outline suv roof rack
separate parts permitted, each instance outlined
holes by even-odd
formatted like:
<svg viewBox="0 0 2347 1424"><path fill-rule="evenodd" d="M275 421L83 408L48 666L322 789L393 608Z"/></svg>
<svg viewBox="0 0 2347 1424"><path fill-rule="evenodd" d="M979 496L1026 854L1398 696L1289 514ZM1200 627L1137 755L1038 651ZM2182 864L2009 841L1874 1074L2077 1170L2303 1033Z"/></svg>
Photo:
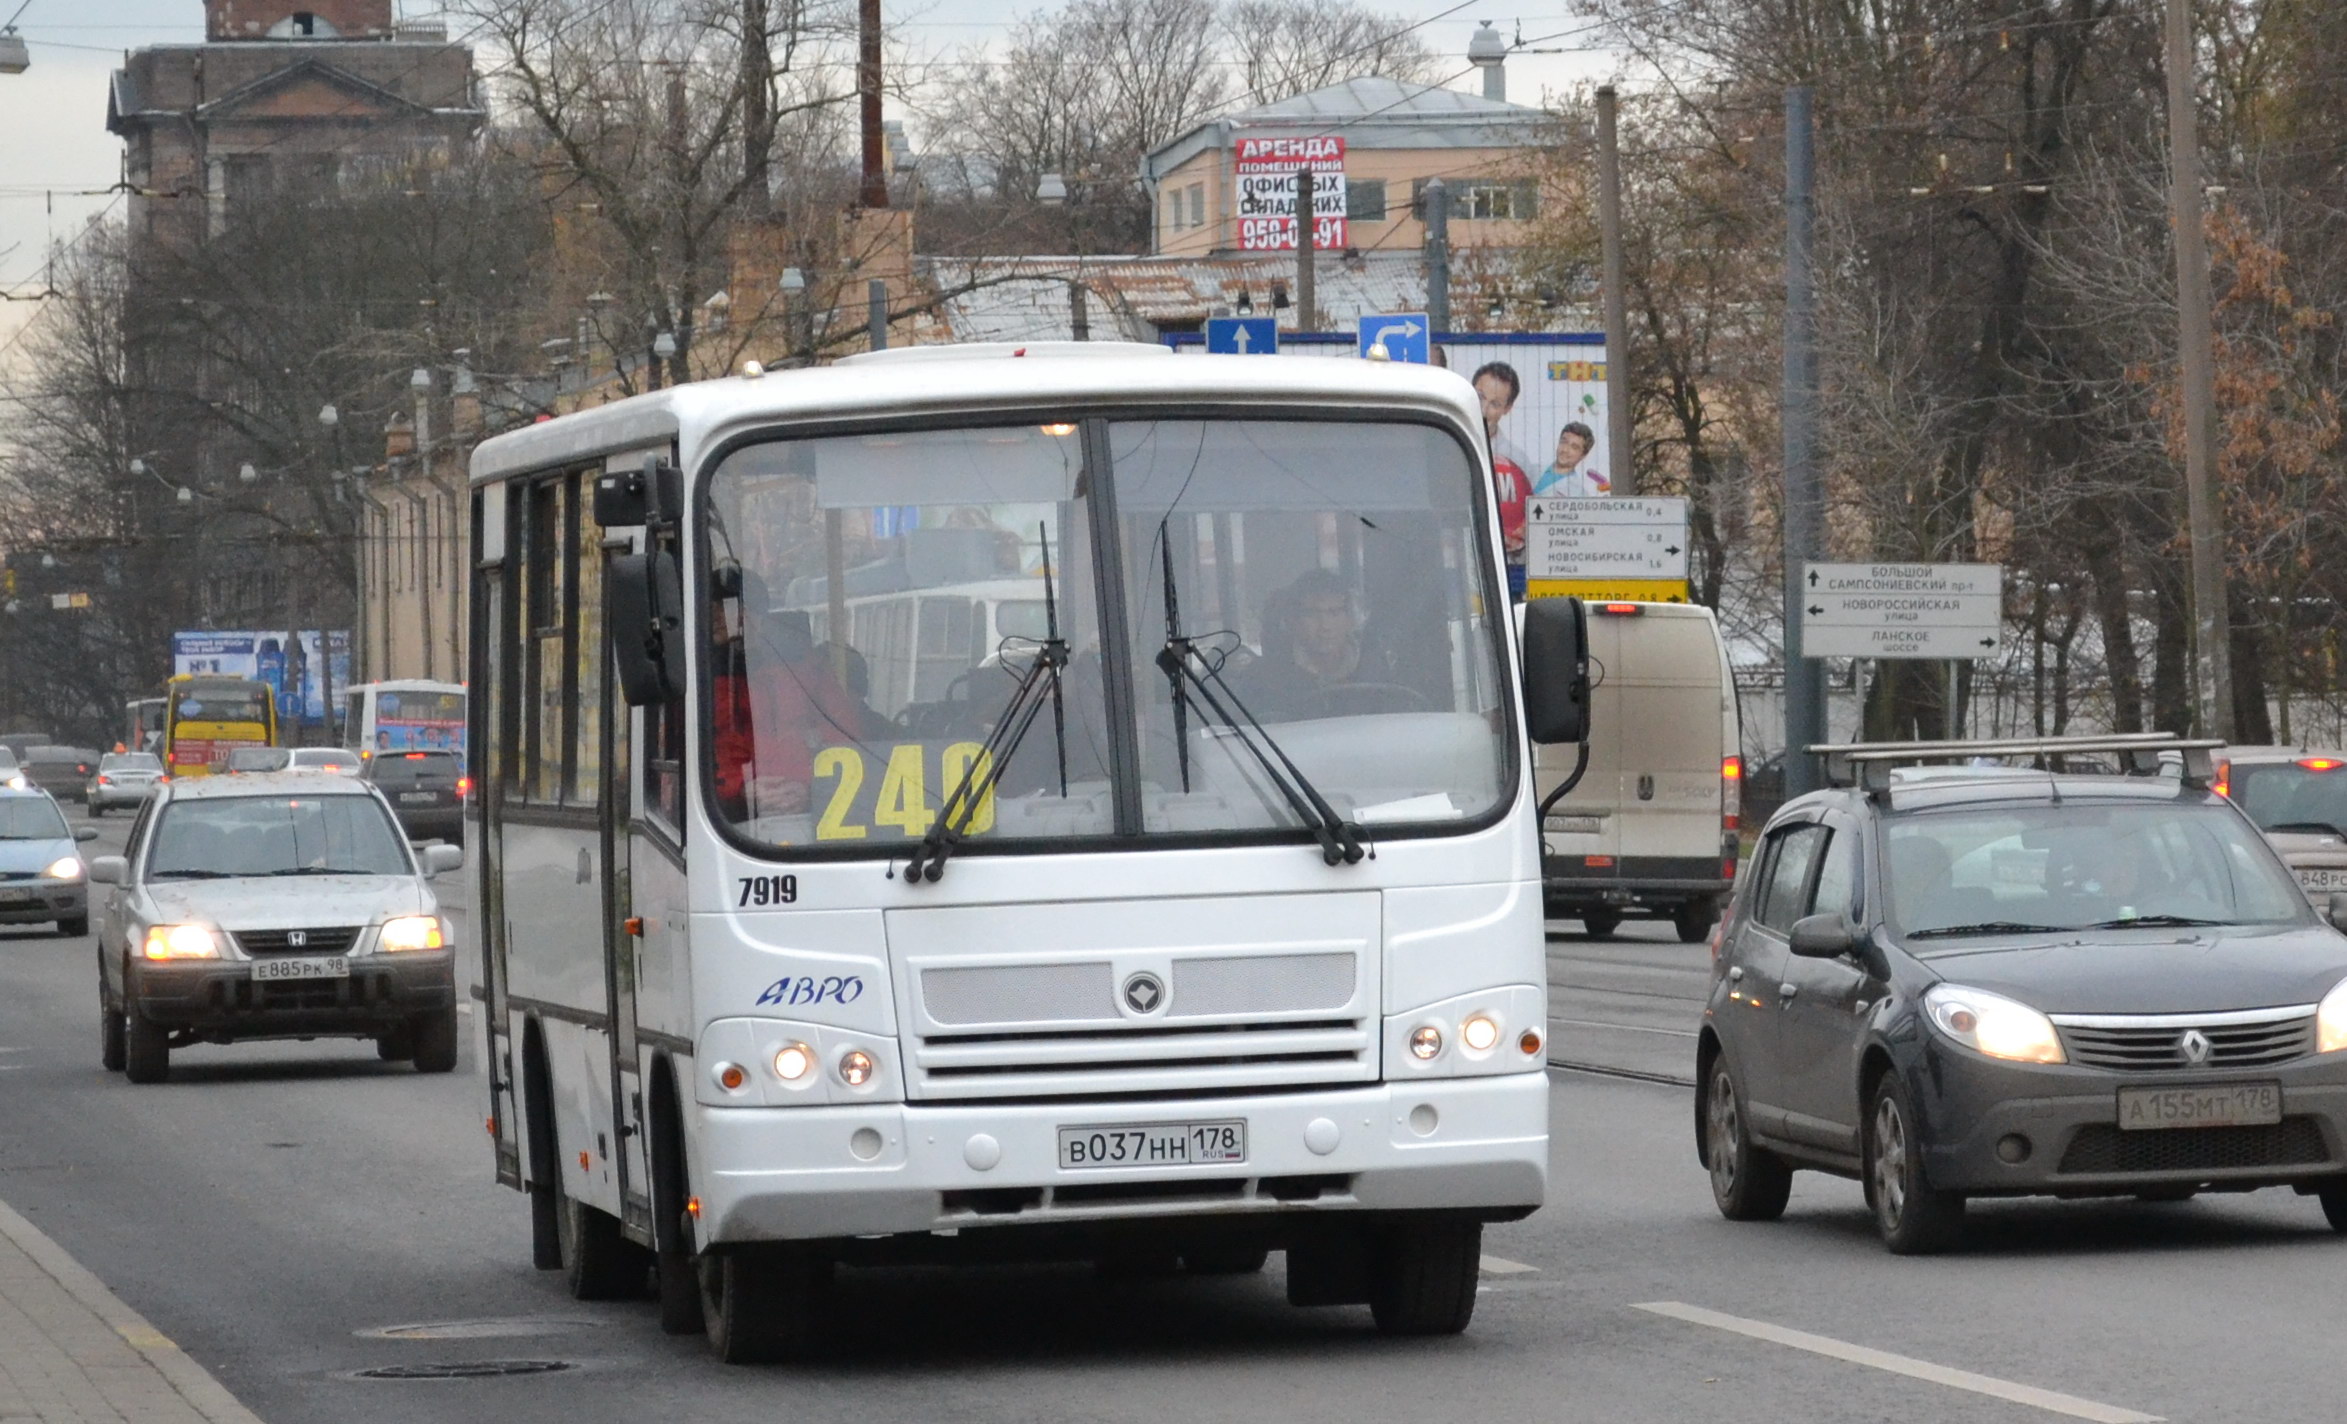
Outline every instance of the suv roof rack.
<svg viewBox="0 0 2347 1424"><path fill-rule="evenodd" d="M2116 754L2127 774L2156 775L2166 766L2178 767L2184 784L2204 789L2217 781L2216 752L2227 744L2217 739L2187 739L2168 732L2094 736L1811 745L1806 751L1822 757L1827 784L1842 787L1861 786L1871 794L1888 790L1894 765L1954 761L1984 756L2051 757L2093 753Z"/></svg>

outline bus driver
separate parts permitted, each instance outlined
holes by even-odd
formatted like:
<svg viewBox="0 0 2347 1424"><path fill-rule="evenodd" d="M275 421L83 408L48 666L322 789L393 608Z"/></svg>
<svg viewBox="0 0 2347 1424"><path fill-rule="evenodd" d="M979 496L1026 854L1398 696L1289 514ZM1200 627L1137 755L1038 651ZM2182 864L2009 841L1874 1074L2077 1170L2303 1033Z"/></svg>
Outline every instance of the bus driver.
<svg viewBox="0 0 2347 1424"><path fill-rule="evenodd" d="M732 818L794 814L809 809L815 752L823 746L854 743L867 713L841 685L813 640L809 615L802 610L752 611L765 603L763 580L745 571L738 606L742 610L738 633L728 629L721 601L713 611L716 780L720 804Z"/></svg>

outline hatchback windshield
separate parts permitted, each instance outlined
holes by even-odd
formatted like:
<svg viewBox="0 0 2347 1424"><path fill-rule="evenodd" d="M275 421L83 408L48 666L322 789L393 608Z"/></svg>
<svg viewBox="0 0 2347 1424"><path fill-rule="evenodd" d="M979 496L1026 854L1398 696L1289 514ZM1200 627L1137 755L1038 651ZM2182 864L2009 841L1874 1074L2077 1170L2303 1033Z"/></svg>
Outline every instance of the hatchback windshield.
<svg viewBox="0 0 2347 1424"><path fill-rule="evenodd" d="M389 791L424 785L453 785L461 773L460 764L454 754L442 752L410 752L401 754L379 756L372 761L369 774L374 781Z"/></svg>
<svg viewBox="0 0 2347 1424"><path fill-rule="evenodd" d="M2298 921L2308 912L2305 899L2265 845L2230 809L2221 806L2042 804L1908 814L1885 824L1885 861L1892 923L1909 939L1958 939L1964 935L2188 924L2274 924Z"/></svg>
<svg viewBox="0 0 2347 1424"><path fill-rule="evenodd" d="M878 852L924 836L958 783L973 783L972 840L1164 835L1286 839L1322 834L1329 817L1385 832L1462 826L1499 805L1510 767L1495 610L1506 606L1486 576L1471 450L1440 427L1406 422L1164 419L898 432L748 445L729 455L710 483L710 555L719 576L704 603L716 808L762 842ZM1023 727L989 792L987 738Z"/></svg>
<svg viewBox="0 0 2347 1424"><path fill-rule="evenodd" d="M69 838L70 834L57 807L45 796L0 796L0 840L56 840Z"/></svg>
<svg viewBox="0 0 2347 1424"><path fill-rule="evenodd" d="M108 772L121 771L128 772L143 771L159 773L162 769L160 759L149 753L108 753L102 759L98 769Z"/></svg>
<svg viewBox="0 0 2347 1424"><path fill-rule="evenodd" d="M147 876L155 880L318 874L411 875L413 868L398 829L371 795L333 795L306 797L265 796L192 798L168 805L155 829Z"/></svg>

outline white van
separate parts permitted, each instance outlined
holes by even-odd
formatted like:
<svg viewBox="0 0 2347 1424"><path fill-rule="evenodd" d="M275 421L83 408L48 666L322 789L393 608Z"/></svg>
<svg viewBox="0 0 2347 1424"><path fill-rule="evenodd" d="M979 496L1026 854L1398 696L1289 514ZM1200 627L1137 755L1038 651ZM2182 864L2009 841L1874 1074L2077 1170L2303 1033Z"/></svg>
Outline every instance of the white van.
<svg viewBox="0 0 2347 1424"><path fill-rule="evenodd" d="M1741 771L1739 718L1725 646L1712 610L1694 605L1594 601L1587 604L1592 726L1588 767L1578 785L1549 811L1542 828L1545 896L1548 917L1578 919L1593 937L1609 937L1624 918L1669 919L1684 943L1708 936L1736 875ZM1542 796L1572 773L1574 748L1535 748L1535 774Z"/></svg>

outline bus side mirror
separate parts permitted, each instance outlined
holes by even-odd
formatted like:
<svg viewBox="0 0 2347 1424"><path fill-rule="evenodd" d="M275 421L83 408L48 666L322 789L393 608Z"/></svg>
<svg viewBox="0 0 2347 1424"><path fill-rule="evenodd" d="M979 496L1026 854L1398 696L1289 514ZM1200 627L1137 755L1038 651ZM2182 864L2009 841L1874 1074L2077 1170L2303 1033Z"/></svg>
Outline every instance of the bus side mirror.
<svg viewBox="0 0 2347 1424"><path fill-rule="evenodd" d="M1589 684L1585 615L1581 600L1573 598L1542 598L1524 603L1522 639L1525 705L1528 734L1535 743L1547 745L1584 743L1589 737Z"/></svg>
<svg viewBox="0 0 2347 1424"><path fill-rule="evenodd" d="M648 553L611 554L606 571L606 616L623 697L630 706L655 706L682 695L685 681L681 581L673 550L656 548Z"/></svg>

